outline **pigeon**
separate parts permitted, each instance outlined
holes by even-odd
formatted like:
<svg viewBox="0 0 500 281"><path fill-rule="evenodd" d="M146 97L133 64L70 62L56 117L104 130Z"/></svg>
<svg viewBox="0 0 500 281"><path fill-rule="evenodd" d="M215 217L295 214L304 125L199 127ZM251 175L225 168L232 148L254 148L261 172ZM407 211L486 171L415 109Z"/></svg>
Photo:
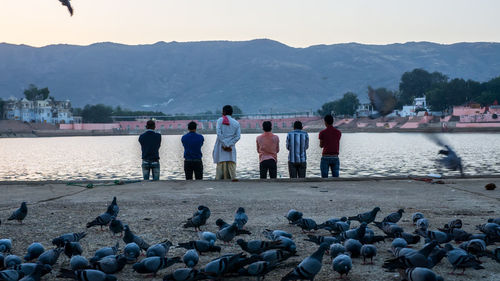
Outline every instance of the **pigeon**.
<svg viewBox="0 0 500 281"><path fill-rule="evenodd" d="M403 233L399 233L399 238L400 238L404 239L407 243L408 244L416 244L420 242L421 236L417 235L414 235L410 233L402 232Z"/></svg>
<svg viewBox="0 0 500 281"><path fill-rule="evenodd" d="M404 214L404 209L399 209L398 211L390 214L383 219L382 222L397 223L402 217L403 212Z"/></svg>
<svg viewBox="0 0 500 281"><path fill-rule="evenodd" d="M45 266L42 264L37 264L35 267L34 271L29 275L25 276L18 281L40 281L41 276L45 269Z"/></svg>
<svg viewBox="0 0 500 281"><path fill-rule="evenodd" d="M255 276L257 277L257 281L263 280L265 277L265 275L274 269L274 265L272 265L269 263L265 261L257 261L247 266L247 268L243 268L239 270L239 275L242 276Z"/></svg>
<svg viewBox="0 0 500 281"><path fill-rule="evenodd" d="M311 235L307 235L308 237L308 239L304 239L304 241L309 241L319 245L324 242L328 243L330 245L334 243L338 243L339 241L336 237L330 236L324 236L318 235L320 236Z"/></svg>
<svg viewBox="0 0 500 281"><path fill-rule="evenodd" d="M12 213L10 217L8 218L9 222L11 220L17 220L21 225L22 223L22 221L26 218L28 211L26 202L22 202L20 207Z"/></svg>
<svg viewBox="0 0 500 281"><path fill-rule="evenodd" d="M337 237L340 241L344 241L348 239L353 239L360 240L365 236L367 225L367 223L363 222L357 228L349 230L345 232L339 233L341 234Z"/></svg>
<svg viewBox="0 0 500 281"><path fill-rule="evenodd" d="M320 272L322 265L322 261L325 251L329 249L329 245L326 243L322 243L319 247L313 254L306 258L297 266L291 271L282 278L281 281L295 280L302 279L313 280L316 275Z"/></svg>
<svg viewBox="0 0 500 281"><path fill-rule="evenodd" d="M12 240L10 239L0 239L0 253L10 253L10 252L12 248Z"/></svg>
<svg viewBox="0 0 500 281"><path fill-rule="evenodd" d="M97 262L94 264L95 268L105 273L110 274L114 274L122 270L127 263L128 259L125 255L112 255L104 257Z"/></svg>
<svg viewBox="0 0 500 281"><path fill-rule="evenodd" d="M387 222L374 222L375 225L380 229L389 237L393 238L398 237L400 236L402 232L404 232L403 228L396 224L397 223Z"/></svg>
<svg viewBox="0 0 500 281"><path fill-rule="evenodd" d="M89 261L84 257L80 255L75 255L71 257L70 262L70 266L73 271L80 270L89 269Z"/></svg>
<svg viewBox="0 0 500 281"><path fill-rule="evenodd" d="M79 233L68 233L56 238L52 240L52 244L58 247L64 247L66 242L78 242L87 235L86 234L85 232L81 232Z"/></svg>
<svg viewBox="0 0 500 281"><path fill-rule="evenodd" d="M413 214L412 215L412 220L413 224L417 224L416 223L419 219L424 218L424 215L422 213L418 212L417 212Z"/></svg>
<svg viewBox="0 0 500 281"><path fill-rule="evenodd" d="M281 250L269 250L265 252L264 252L259 255L259 258L263 261L269 262L271 264L275 264L284 261L293 256L296 256L294 252L290 252Z"/></svg>
<svg viewBox="0 0 500 281"><path fill-rule="evenodd" d="M252 263L259 261L259 259L258 255L255 255L251 257L247 258L245 254L243 252L236 254L226 254L213 260L214 261L221 260L219 259L226 258L228 262L227 263L226 269L224 270L224 274L227 275L234 275L238 274L239 270L245 266L246 266Z"/></svg>
<svg viewBox="0 0 500 281"><path fill-rule="evenodd" d="M444 249L439 247L435 247L431 252L428 257L428 266L427 268L431 269L439 263L443 258L447 256L447 251Z"/></svg>
<svg viewBox="0 0 500 281"><path fill-rule="evenodd" d="M397 104L397 100L394 94L388 91L380 91L373 89L370 86L368 90L368 94L370 102L373 107L377 112L376 114L372 114L369 116L371 119L375 119L381 116L383 117L393 112Z"/></svg>
<svg viewBox="0 0 500 281"><path fill-rule="evenodd" d="M55 249L51 249L46 251L39 256L37 261L40 263L45 264L52 266L56 263L59 257L61 252L63 252L63 248L57 248Z"/></svg>
<svg viewBox="0 0 500 281"><path fill-rule="evenodd" d="M309 218L301 218L291 223L298 226L302 229L303 232L308 231L317 230L318 228L317 224L313 219Z"/></svg>
<svg viewBox="0 0 500 281"><path fill-rule="evenodd" d="M216 233L217 238L225 243L228 243L233 240L233 239L236 235L236 230L238 229L236 223L233 223L233 224L220 230Z"/></svg>
<svg viewBox="0 0 500 281"><path fill-rule="evenodd" d="M286 216L285 216L288 220L290 224L302 218L303 216L304 215L300 212L294 209L290 209L292 210L289 210Z"/></svg>
<svg viewBox="0 0 500 281"><path fill-rule="evenodd" d="M119 243L117 242L115 246L111 247L107 247L101 248L96 251L94 255L95 256L90 259L90 263L94 264L96 262L102 258L106 256L115 255L118 253L119 247Z"/></svg>
<svg viewBox="0 0 500 281"><path fill-rule="evenodd" d="M225 228L230 226L231 225L227 223L223 220L219 218L219 219L216 220L216 224L219 228L219 230L221 230ZM245 234L247 235L251 235L251 232L247 230L243 229L236 229L236 236Z"/></svg>
<svg viewBox="0 0 500 281"><path fill-rule="evenodd" d="M462 274L464 274L466 268L472 267L477 270L484 269L479 260L474 255L468 254L465 250L458 248L459 249L454 248L451 244L446 244L444 249L448 252L447 258L454 270L449 274L454 274L454 271L458 268L462 268Z"/></svg>
<svg viewBox="0 0 500 281"><path fill-rule="evenodd" d="M296 252L296 245L294 241L288 237L280 236L275 240L273 241L278 241L281 243L275 247L287 251L292 252Z"/></svg>
<svg viewBox="0 0 500 281"><path fill-rule="evenodd" d="M265 237L269 239L274 241L281 237L292 238L293 238L293 235L285 231L281 230L275 230L265 229L262 233Z"/></svg>
<svg viewBox="0 0 500 281"><path fill-rule="evenodd" d="M207 278L207 277L204 273L197 271L199 270L188 268L181 268L177 269L171 274L166 275L163 279L163 281L189 281L202 280Z"/></svg>
<svg viewBox="0 0 500 281"><path fill-rule="evenodd" d="M156 273L160 270L168 267L171 266L176 263L181 263L182 261L180 257L169 258L161 257L148 257L139 262L140 263L135 263L132 268L135 272L144 274L145 273L153 273L153 276L156 276Z"/></svg>
<svg viewBox="0 0 500 281"><path fill-rule="evenodd" d="M492 238L497 239L495 238L500 238L500 225L499 225L495 223L488 223L481 225L477 225L476 228L489 237Z"/></svg>
<svg viewBox="0 0 500 281"><path fill-rule="evenodd" d="M396 258L390 259L385 260L382 267L391 270L398 269L405 269L413 267L429 267L428 257L432 251L438 243L436 241L432 241L432 242L425 245L421 250L417 251L412 249L404 248L398 248L395 250Z"/></svg>
<svg viewBox="0 0 500 281"><path fill-rule="evenodd" d="M205 252L220 252L222 247L210 245L210 243L204 240L197 240L195 241L191 241L184 243L179 243L177 247L181 247L187 249L194 249L198 251L201 254Z"/></svg>
<svg viewBox="0 0 500 281"><path fill-rule="evenodd" d="M66 6L71 16L73 15L73 9L70 3L70 0L59 0L63 6Z"/></svg>
<svg viewBox="0 0 500 281"><path fill-rule="evenodd" d="M353 239L347 239L344 243L344 245L346 252L349 252L351 257L357 257L360 255L360 251L362 247L363 246L359 240Z"/></svg>
<svg viewBox="0 0 500 281"><path fill-rule="evenodd" d="M496 218L492 218L488 219L488 221L486 222L490 223L494 223L500 225L500 217Z"/></svg>
<svg viewBox="0 0 500 281"><path fill-rule="evenodd" d="M437 231L428 231L424 232L422 236L426 238L426 242L435 241L436 241L440 244L442 244L450 242L453 238L454 237L450 234L435 230Z"/></svg>
<svg viewBox="0 0 500 281"><path fill-rule="evenodd" d="M216 234L211 232L205 231L206 232L201 232L199 233L199 237L201 240L205 240L205 241L209 242L209 244L213 246L215 243L217 239L217 238Z"/></svg>
<svg viewBox="0 0 500 281"><path fill-rule="evenodd" d="M352 268L352 262L351 258L347 255L343 254L340 254L334 258L332 262L333 270L338 273L340 274L340 279L345 273L346 277Z"/></svg>
<svg viewBox="0 0 500 281"><path fill-rule="evenodd" d="M236 212L234 222L237 225L238 229L243 229L243 228L248 221L248 217L245 212L245 209L241 207L239 207Z"/></svg>
<svg viewBox="0 0 500 281"><path fill-rule="evenodd" d="M241 247L241 249L251 254L259 254L265 252L265 251L278 248L281 243L281 240L273 241L264 241L260 240L244 241L243 239L239 239L235 242Z"/></svg>
<svg viewBox="0 0 500 281"><path fill-rule="evenodd" d="M4 258L4 266L5 268L9 268L13 267L22 263L22 259L17 256L12 254L8 255Z"/></svg>
<svg viewBox="0 0 500 281"><path fill-rule="evenodd" d="M380 208L379 207L375 207L373 210L368 212L362 213L352 217L348 217L348 220L355 220L361 222L361 223L364 222L367 224L372 223L375 219L377 214L380 210Z"/></svg>
<svg viewBox="0 0 500 281"><path fill-rule="evenodd" d="M240 253L239 255L225 256L215 259L206 264L203 270L204 273L209 276L217 278L222 276L229 271L230 263L232 263L242 255Z"/></svg>
<svg viewBox="0 0 500 281"><path fill-rule="evenodd" d="M486 250L486 244L484 240L478 239L472 239L470 240L465 242L459 245L460 248L466 251L471 254L475 255L476 257L480 257L486 255L487 255Z"/></svg>
<svg viewBox="0 0 500 281"><path fill-rule="evenodd" d="M330 255L333 259L334 258L340 254L344 254L346 251L345 247L342 244L338 243L334 243L330 245L330 250L329 248Z"/></svg>
<svg viewBox="0 0 500 281"><path fill-rule="evenodd" d="M455 242L458 243L463 241L467 241L471 239L471 234L466 232L465 230L456 228L451 228L453 229L448 229L447 232L448 233L452 236Z"/></svg>
<svg viewBox="0 0 500 281"><path fill-rule="evenodd" d="M187 219L187 221L183 226L183 228L194 227L196 232L197 231L201 231L201 226L205 225L207 220L210 216L211 212L209 208L205 206L201 205L200 205L197 212L195 212L191 218Z"/></svg>
<svg viewBox="0 0 500 281"><path fill-rule="evenodd" d="M431 270L427 268L421 267L412 267L414 268L409 268L405 270L405 272L404 276L406 280L411 281L443 281L444 279L440 276L435 273Z"/></svg>
<svg viewBox="0 0 500 281"><path fill-rule="evenodd" d="M461 159L449 145L445 143L445 141L436 134L425 134L429 139L437 145L444 148L438 151L438 154L445 156L436 161L438 164L446 168L446 169L455 171L458 170L463 178L464 177L463 168Z"/></svg>
<svg viewBox="0 0 500 281"><path fill-rule="evenodd" d="M95 218L93 221L87 223L86 226L88 228L95 226L100 226L102 231L102 227L104 226L107 226L114 218L112 208L108 208L108 210L104 213Z"/></svg>
<svg viewBox="0 0 500 281"><path fill-rule="evenodd" d="M324 229L331 232L332 233L337 233L344 232L350 229L350 225L352 223L346 219L348 218L344 217L340 219L342 220L332 222L331 220L328 221L322 224L318 225L318 229ZM345 220L341 219L345 218Z"/></svg>
<svg viewBox="0 0 500 281"><path fill-rule="evenodd" d="M146 252L146 256L149 257L156 256L161 257L165 257L169 250L172 245L173 244L169 241L167 240L163 242L158 244L153 245L148 248Z"/></svg>
<svg viewBox="0 0 500 281"><path fill-rule="evenodd" d="M18 271L13 269L9 269L1 271L0 272L0 280L5 281L17 281L19 280L21 275L20 275Z"/></svg>
<svg viewBox="0 0 500 281"><path fill-rule="evenodd" d="M401 238L396 238L392 241L391 246L392 249L399 248L406 248L408 245L407 241L405 239Z"/></svg>
<svg viewBox="0 0 500 281"><path fill-rule="evenodd" d="M363 245L360 250L360 254L363 258L363 264L366 264L366 258L370 258L370 264L373 264L373 256L374 258L377 254L377 249L374 245L368 244L364 245Z"/></svg>
<svg viewBox="0 0 500 281"><path fill-rule="evenodd" d="M60 273L57 277L62 278L70 278L81 281L115 281L118 279L113 275L107 274L101 271L97 270L90 269L73 271L67 269L61 268Z"/></svg>
<svg viewBox="0 0 500 281"><path fill-rule="evenodd" d="M429 223L427 219L426 218L422 218L418 220L417 219L416 226L418 230L427 231L428 227L429 227Z"/></svg>
<svg viewBox="0 0 500 281"><path fill-rule="evenodd" d="M74 255L81 255L83 251L83 250L79 242L66 242L66 243L64 247L64 254L69 258L70 258Z"/></svg>
<svg viewBox="0 0 500 281"><path fill-rule="evenodd" d="M195 249L191 249L187 251L186 252L183 257L182 260L186 265L187 267L192 268L197 265L199 260L199 256L196 250Z"/></svg>
<svg viewBox="0 0 500 281"><path fill-rule="evenodd" d="M107 212L108 212L112 214L115 218L118 216L119 210L119 206L117 205L117 201L116 197L113 197L113 199L109 206L108 205Z"/></svg>
<svg viewBox="0 0 500 281"><path fill-rule="evenodd" d="M140 255L141 251L141 249L136 243L132 242L132 243L127 244L124 249L123 253L127 259L128 262L135 262Z"/></svg>
<svg viewBox="0 0 500 281"><path fill-rule="evenodd" d="M39 263L23 263L13 267L13 268L24 276L30 275L35 272L36 268ZM41 272L41 276L43 276L51 272L52 271L52 267L49 265L41 265L43 266L43 270ZM0 276L0 280L2 280L1 278Z"/></svg>
<svg viewBox="0 0 500 281"><path fill-rule="evenodd" d="M134 234L130 229L128 225L124 225L124 229L125 235L124 233L123 241L128 244L133 242L137 244L142 250L147 250L150 246L149 244L145 242L142 238Z"/></svg>
<svg viewBox="0 0 500 281"><path fill-rule="evenodd" d="M463 225L463 223L461 219L457 219L453 220L444 225L443 229L447 230L448 229L461 229Z"/></svg>
<svg viewBox="0 0 500 281"><path fill-rule="evenodd" d="M24 257L25 262L26 261L30 261L39 257L45 250L42 244L41 244L37 242L33 242L27 249L27 253Z"/></svg>
<svg viewBox="0 0 500 281"><path fill-rule="evenodd" d="M124 226L122 222L114 217L113 216L109 226L110 231L113 233L113 237L116 234L120 234L120 238L123 233L124 229Z"/></svg>

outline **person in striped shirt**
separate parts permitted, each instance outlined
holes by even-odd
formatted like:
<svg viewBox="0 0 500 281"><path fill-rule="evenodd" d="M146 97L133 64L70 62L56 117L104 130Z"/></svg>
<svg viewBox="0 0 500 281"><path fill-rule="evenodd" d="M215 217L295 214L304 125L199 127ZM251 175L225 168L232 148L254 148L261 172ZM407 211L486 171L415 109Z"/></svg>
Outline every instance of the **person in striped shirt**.
<svg viewBox="0 0 500 281"><path fill-rule="evenodd" d="M300 121L295 121L293 126L294 130L288 133L286 141L286 147L289 151L288 164L289 173L291 178L305 178L306 173L307 163L306 151L309 145L309 138L308 133L302 130L303 126Z"/></svg>

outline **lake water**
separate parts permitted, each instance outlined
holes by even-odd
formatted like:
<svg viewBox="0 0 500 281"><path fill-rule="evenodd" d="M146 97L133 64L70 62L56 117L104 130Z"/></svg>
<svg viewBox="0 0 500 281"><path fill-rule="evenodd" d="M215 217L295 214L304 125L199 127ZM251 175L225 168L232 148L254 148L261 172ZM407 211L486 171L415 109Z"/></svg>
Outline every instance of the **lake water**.
<svg viewBox="0 0 500 281"><path fill-rule="evenodd" d="M8 138L0 139L0 180L19 181L62 180L66 181L108 179L141 179L140 147L136 136L105 136L99 137L18 138ZM340 177L370 177L424 175L437 172L434 160L438 158L437 152L440 148L428 140L423 133L346 133L342 135L340 157L341 164ZM463 160L466 175L500 175L500 134L476 134L447 134L441 136L449 142ZM183 179L183 149L179 135L167 135L162 137L162 146L160 152L161 162L161 179ZM237 164L237 174L239 178L259 178L258 159L255 141L257 134L244 134L237 144L238 159ZM307 177L320 177L319 166L321 155L317 133L311 133L308 154L308 162ZM203 148L204 178L213 180L215 173L215 166L212 162L212 151L216 135L206 135ZM286 134L279 134L281 151L278 155L278 177L288 178L287 161L288 152L285 147ZM443 171L447 175L457 175L457 172Z"/></svg>

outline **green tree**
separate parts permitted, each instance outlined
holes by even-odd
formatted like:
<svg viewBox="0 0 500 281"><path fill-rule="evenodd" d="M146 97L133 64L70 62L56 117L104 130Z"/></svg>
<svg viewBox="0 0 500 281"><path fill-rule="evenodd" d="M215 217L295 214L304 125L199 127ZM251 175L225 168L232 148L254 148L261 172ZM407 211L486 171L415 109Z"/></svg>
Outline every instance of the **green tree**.
<svg viewBox="0 0 500 281"><path fill-rule="evenodd" d="M411 104L413 103L414 98L423 96L429 91L433 89L438 85L444 83L448 82L448 77L442 73L436 72L430 73L425 70L421 69L415 69L410 72L406 72L402 75L401 80L399 85L398 108L400 108L404 105Z"/></svg>
<svg viewBox="0 0 500 281"><path fill-rule="evenodd" d="M27 100L33 101L38 100L44 100L48 98L50 93L49 89L47 87L39 89L34 84L30 84L28 88L24 90L24 94Z"/></svg>
<svg viewBox="0 0 500 281"><path fill-rule="evenodd" d="M112 107L101 104L96 104L98 105L87 105L83 108L82 112L82 116L83 122L88 123L108 123L112 122L112 118L111 117L113 112L113 108Z"/></svg>
<svg viewBox="0 0 500 281"><path fill-rule="evenodd" d="M452 106L459 105L476 100L481 94L483 86L478 82L471 80L467 80L456 78L446 83L442 83L437 87L427 92L426 96L427 102L430 107L432 111L443 111L447 109Z"/></svg>
<svg viewBox="0 0 500 281"><path fill-rule="evenodd" d="M360 103L358 98L356 94L351 92L348 92L340 99L323 104L321 108L318 112L320 115L324 115L333 113L335 115L354 115L355 112Z"/></svg>

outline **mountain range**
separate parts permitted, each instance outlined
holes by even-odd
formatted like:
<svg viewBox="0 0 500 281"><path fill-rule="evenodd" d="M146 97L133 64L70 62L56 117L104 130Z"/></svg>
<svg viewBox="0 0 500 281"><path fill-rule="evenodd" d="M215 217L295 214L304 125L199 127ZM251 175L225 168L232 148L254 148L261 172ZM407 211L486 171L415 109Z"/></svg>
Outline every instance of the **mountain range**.
<svg viewBox="0 0 500 281"><path fill-rule="evenodd" d="M451 78L460 78L486 81L500 75L500 43L459 43L447 45L425 42L410 42L402 44L372 45L353 43L326 45L317 45L305 48L295 48L266 38L247 41L160 42L148 45L127 45L112 43L98 43L86 46L68 45L51 45L43 47L34 47L0 43L0 98L23 97L23 91L30 84L48 88L57 100L71 100L74 107L100 103L137 110L160 110L166 113L195 113L218 110L225 104L238 105L245 113L309 111L318 109L323 103L339 98L347 91L356 92L362 101L367 101L366 87L385 87L394 90L398 88L401 75L416 68L422 68L430 72L439 71Z"/></svg>

